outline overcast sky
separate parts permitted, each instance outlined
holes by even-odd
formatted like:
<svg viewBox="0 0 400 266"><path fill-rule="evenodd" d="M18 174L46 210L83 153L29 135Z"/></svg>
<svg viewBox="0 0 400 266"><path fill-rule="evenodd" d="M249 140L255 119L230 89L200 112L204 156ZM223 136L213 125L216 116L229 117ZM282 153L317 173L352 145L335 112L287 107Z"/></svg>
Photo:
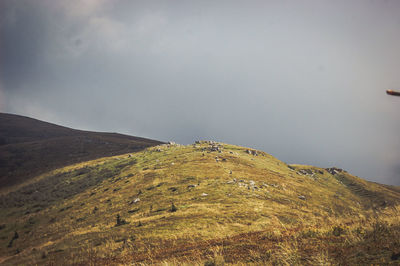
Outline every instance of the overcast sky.
<svg viewBox="0 0 400 266"><path fill-rule="evenodd" d="M388 97L384 90L400 88L400 1L341 0L337 1L312 0L274 1L178 1L78 0L59 1L49 0L0 0L0 111L24 115L75 128L100 131L110 131L187 144L199 139L211 139L260 149L288 163L309 164L324 167L337 166L366 179L383 183L400 185L400 97Z"/></svg>

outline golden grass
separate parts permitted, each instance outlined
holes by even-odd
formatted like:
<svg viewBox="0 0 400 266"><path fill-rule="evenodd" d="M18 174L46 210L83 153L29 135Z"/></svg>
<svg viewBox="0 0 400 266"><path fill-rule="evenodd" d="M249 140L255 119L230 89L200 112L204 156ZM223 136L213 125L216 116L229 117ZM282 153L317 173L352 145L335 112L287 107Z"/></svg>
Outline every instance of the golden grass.
<svg viewBox="0 0 400 266"><path fill-rule="evenodd" d="M221 152L211 152L209 142L195 145L163 145L150 148L138 153L104 158L58 169L57 173L71 172L86 167L120 169L117 175L108 178L80 193L58 201L35 213L24 214L17 208L1 210L6 216L0 219L7 226L0 231L1 255L8 264L43 263L57 264L69 262L88 264L128 264L134 261L138 264L184 265L261 264L293 265L298 264L321 265L333 265L346 262L361 263L391 262L392 253L400 252L395 246L400 243L393 237L399 236L399 193L378 184L368 182L345 173L335 176L323 169L310 166L294 165L290 166L263 152L255 156L247 153L245 148L221 143ZM10 249L6 247L14 231L19 232L19 237ZM116 227L117 214L127 223ZM377 196L384 205L375 204L371 195ZM66 185L80 177L67 177ZM313 174L308 174L301 169L311 170ZM172 204L177 207L177 211L171 211ZM383 242L386 246L384 250L380 247Z"/></svg>

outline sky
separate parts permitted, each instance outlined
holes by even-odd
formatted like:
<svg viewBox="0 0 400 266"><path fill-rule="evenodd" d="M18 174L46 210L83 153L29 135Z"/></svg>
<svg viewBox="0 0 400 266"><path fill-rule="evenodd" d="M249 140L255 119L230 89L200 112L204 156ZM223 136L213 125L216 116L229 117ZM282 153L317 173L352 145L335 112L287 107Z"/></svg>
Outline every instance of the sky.
<svg viewBox="0 0 400 266"><path fill-rule="evenodd" d="M400 185L400 97L392 97L385 94L385 89L400 89L400 0L345 0L207 1L174 0L169 1L91 0L56 1L52 0L0 0L0 112L19 114L79 129L116 132L185 144L201 139L213 140L255 148L266 152L288 163L308 164L323 167L337 166L365 179L386 184Z"/></svg>

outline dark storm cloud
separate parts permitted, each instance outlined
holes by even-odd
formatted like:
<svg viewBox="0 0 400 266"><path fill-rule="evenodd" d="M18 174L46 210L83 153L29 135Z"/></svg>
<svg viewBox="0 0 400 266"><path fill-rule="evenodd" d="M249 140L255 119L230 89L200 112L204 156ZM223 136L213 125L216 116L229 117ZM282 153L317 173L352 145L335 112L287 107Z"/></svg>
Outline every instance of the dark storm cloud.
<svg viewBox="0 0 400 266"><path fill-rule="evenodd" d="M0 15L0 110L26 115L78 128L121 132L164 140L172 139L182 143L190 143L197 139L213 139L261 149L287 162L327 166L336 165L369 180L400 185L399 169L400 143L397 139L400 128L400 121L397 116L400 105L399 99L387 97L383 90L400 86L400 54L397 49L400 45L400 3L396 1L176 1L77 1L2 1Z"/></svg>
<svg viewBox="0 0 400 266"><path fill-rule="evenodd" d="M14 90L19 87L25 81L34 77L37 72L38 64L43 53L44 45L46 42L46 33L47 21L42 17L46 13L35 5L28 4L12 6L10 1L3 1L0 5L0 12L1 48L0 52L1 60L0 76L5 89L10 88Z"/></svg>

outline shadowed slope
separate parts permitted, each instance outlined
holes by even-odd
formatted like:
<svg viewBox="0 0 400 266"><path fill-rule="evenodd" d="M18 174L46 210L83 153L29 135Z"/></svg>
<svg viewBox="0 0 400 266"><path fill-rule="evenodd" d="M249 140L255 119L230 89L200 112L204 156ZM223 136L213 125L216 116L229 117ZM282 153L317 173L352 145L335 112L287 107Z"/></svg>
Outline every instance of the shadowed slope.
<svg viewBox="0 0 400 266"><path fill-rule="evenodd" d="M52 169L83 161L141 150L147 147L156 145L162 142L153 140L113 133L103 133L84 131L72 129L26 117L10 114L0 113L0 189L21 183L29 179Z"/></svg>

